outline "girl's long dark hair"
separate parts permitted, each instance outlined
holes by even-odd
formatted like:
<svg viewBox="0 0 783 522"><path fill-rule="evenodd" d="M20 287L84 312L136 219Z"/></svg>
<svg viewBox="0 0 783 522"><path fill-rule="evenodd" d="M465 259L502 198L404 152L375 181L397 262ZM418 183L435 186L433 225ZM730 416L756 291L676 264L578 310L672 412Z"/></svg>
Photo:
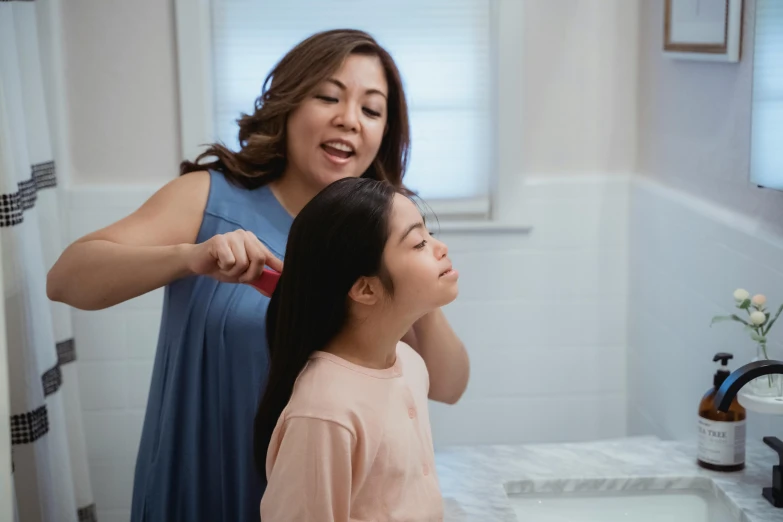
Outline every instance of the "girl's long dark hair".
<svg viewBox="0 0 783 522"><path fill-rule="evenodd" d="M264 477L266 455L272 432L281 414L291 397L295 381L313 352L325 348L344 327L348 319L348 292L361 276L379 276L386 290L393 293L393 285L383 267L382 256L389 234L389 218L396 189L390 184L365 178L345 178L329 185L305 206L294 221L289 234L283 271L267 311L266 325L271 364L268 380L256 413L254 428L254 457L258 472Z"/></svg>

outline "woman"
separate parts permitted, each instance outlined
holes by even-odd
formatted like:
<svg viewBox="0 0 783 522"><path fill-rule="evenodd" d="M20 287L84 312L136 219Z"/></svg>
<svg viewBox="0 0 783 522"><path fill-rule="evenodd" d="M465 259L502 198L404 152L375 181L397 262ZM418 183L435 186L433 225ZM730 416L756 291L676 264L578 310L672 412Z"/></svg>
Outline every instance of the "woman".
<svg viewBox="0 0 783 522"><path fill-rule="evenodd" d="M337 30L316 34L296 46L272 69L253 113L238 119L240 148L236 153L216 143L194 161L181 164L181 176L163 187L133 214L70 245L48 274L47 289L50 298L86 310L104 309L165 285L164 310L135 474L131 520L136 521L257 521L258 505L266 483L253 470L252 425L259 394L265 385L269 364L264 319L269 300L246 284L257 278L265 264L280 270L291 221L311 198L333 181L348 177L368 177L401 187L408 149L407 108L399 74L390 55L363 31ZM465 350L439 310L421 318L404 338L421 354L431 374L430 399L455 403L466 387L469 366Z"/></svg>
<svg viewBox="0 0 783 522"><path fill-rule="evenodd" d="M278 522L400 520L433 521L443 518L443 504L436 473L427 404L429 376L422 358L400 339L419 318L456 299L458 274L449 260L446 245L430 236L418 208L389 184L368 179L345 178L331 184L308 203L292 224L287 247L286 268L271 301L266 319L272 369L256 416L254 437L256 466L267 475L268 485L261 504L261 519Z"/></svg>

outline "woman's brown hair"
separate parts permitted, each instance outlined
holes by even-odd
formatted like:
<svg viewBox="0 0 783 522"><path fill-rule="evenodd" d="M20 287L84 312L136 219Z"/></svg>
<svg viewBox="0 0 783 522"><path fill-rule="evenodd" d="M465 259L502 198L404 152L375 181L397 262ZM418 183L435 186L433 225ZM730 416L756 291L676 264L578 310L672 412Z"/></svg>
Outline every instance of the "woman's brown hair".
<svg viewBox="0 0 783 522"><path fill-rule="evenodd" d="M368 34L359 30L339 29L317 33L300 42L281 59L265 79L261 94L255 101L255 111L251 114L242 114L237 121L239 128L239 151L233 151L219 143L214 143L193 161L183 161L180 166L180 174L209 169L219 171L230 180L250 189L258 188L281 177L286 166L286 123L289 115L317 86L335 72L351 54L378 56L384 70L388 86L387 129L376 157L362 177L388 182L399 189L407 166L410 135L406 100L399 72L391 55ZM212 156L212 161L201 161Z"/></svg>

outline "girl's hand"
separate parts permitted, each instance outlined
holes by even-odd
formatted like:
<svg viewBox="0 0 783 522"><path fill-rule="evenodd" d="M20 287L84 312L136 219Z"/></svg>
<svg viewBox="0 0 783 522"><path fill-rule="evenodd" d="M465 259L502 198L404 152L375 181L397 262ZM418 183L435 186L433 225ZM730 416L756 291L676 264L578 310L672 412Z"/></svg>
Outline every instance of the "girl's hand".
<svg viewBox="0 0 783 522"><path fill-rule="evenodd" d="M277 271L282 271L283 263L272 254L257 237L254 233L241 229L228 233L216 235L204 242L193 246L189 251L187 262L189 270L194 274L209 276L222 282L241 283L248 283L256 279L260 276L265 265Z"/></svg>

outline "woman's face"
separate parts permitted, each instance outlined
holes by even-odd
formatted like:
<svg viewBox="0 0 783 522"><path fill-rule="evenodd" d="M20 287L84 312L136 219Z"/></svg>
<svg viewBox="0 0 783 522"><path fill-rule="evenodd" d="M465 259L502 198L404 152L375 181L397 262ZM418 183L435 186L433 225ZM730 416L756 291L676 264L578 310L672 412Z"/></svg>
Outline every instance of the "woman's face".
<svg viewBox="0 0 783 522"><path fill-rule="evenodd" d="M448 304L458 296L458 272L454 270L448 255L448 248L444 243L431 236L418 209L410 199L398 194L394 198L390 219L390 233L383 255L384 265L394 283L393 306L396 308L423 314Z"/></svg>
<svg viewBox="0 0 783 522"><path fill-rule="evenodd" d="M320 85L315 90L289 117L287 124L287 175L301 176L302 181L318 191L335 181L347 177L359 177L367 170L379 151L387 121L387 109L388 87L383 68L377 56L350 55L338 71Z"/></svg>

